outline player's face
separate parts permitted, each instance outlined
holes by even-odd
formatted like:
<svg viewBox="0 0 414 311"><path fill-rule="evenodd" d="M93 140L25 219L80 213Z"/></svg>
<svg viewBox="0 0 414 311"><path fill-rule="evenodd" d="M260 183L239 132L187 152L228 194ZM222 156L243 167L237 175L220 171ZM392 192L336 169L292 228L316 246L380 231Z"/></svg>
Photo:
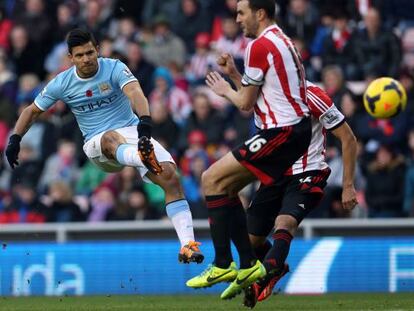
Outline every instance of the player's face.
<svg viewBox="0 0 414 311"><path fill-rule="evenodd" d="M259 25L258 21L256 17L256 12L252 11L249 6L249 1L247 0L242 0L237 3L237 16L236 21L240 26L245 36L249 38L256 38L258 34Z"/></svg>
<svg viewBox="0 0 414 311"><path fill-rule="evenodd" d="M72 53L69 53L69 57L74 65L76 66L76 70L80 77L85 78L92 76L95 74L98 68L98 54L96 46L95 47L91 41L83 45L77 46L72 48Z"/></svg>

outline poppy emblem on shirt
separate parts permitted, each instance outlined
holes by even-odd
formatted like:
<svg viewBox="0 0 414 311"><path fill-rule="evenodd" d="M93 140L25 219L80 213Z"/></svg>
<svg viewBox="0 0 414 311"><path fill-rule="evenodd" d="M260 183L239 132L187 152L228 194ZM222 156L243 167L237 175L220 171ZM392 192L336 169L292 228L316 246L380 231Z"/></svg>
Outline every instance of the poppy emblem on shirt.
<svg viewBox="0 0 414 311"><path fill-rule="evenodd" d="M86 93L87 98L88 97L92 97L93 95L92 90L87 90Z"/></svg>

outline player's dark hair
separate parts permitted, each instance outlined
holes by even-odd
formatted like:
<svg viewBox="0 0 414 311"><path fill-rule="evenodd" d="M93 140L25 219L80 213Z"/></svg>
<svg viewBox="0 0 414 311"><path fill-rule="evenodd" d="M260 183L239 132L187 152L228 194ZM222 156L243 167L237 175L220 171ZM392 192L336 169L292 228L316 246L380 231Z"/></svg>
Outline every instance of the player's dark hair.
<svg viewBox="0 0 414 311"><path fill-rule="evenodd" d="M72 30L67 34L67 36L66 40L67 44L69 53L72 53L72 49L77 46L80 46L86 44L90 41L95 47L97 44L96 40L94 37L92 33L83 29L79 28L76 28Z"/></svg>
<svg viewBox="0 0 414 311"><path fill-rule="evenodd" d="M263 9L266 13L268 17L268 18L273 19L275 18L275 0L248 0L250 9L256 11L260 9ZM237 0L239 1L241 0Z"/></svg>

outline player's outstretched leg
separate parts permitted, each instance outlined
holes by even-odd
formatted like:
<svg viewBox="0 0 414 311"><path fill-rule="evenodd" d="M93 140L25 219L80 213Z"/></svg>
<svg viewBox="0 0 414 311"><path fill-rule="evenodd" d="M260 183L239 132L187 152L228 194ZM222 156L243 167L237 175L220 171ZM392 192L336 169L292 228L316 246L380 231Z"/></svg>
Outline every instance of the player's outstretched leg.
<svg viewBox="0 0 414 311"><path fill-rule="evenodd" d="M165 191L166 209L167 214L174 226L181 244L181 248L178 255L179 262L186 263L194 262L199 263L203 262L204 257L199 247L201 243L195 241L194 234L192 216L188 202L184 197L183 191L176 172L175 165L169 162L160 162L163 169L162 173L159 175L155 175L151 173L147 173L147 175L152 181L160 186Z"/></svg>
<svg viewBox="0 0 414 311"><path fill-rule="evenodd" d="M252 267L244 269L239 269L237 277L222 293L220 297L223 299L231 299L238 295L241 291L249 286L253 283L265 277L266 275L266 270L265 268L258 259Z"/></svg>
<svg viewBox="0 0 414 311"><path fill-rule="evenodd" d="M232 282L237 276L237 267L235 262L231 262L228 268L220 268L214 265L215 264L210 264L202 273L194 277L186 282L186 285L192 288L203 288L210 287L215 284L223 282Z"/></svg>

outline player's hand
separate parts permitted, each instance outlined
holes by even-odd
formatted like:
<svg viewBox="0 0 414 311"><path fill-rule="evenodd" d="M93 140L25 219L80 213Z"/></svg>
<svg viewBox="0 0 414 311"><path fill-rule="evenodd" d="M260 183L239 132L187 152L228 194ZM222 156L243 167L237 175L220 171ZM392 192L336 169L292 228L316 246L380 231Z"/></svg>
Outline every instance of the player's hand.
<svg viewBox="0 0 414 311"><path fill-rule="evenodd" d="M352 210L358 203L358 201L356 197L356 191L353 185L348 187L344 187L342 193L342 204L344 209L347 210Z"/></svg>
<svg viewBox="0 0 414 311"><path fill-rule="evenodd" d="M214 71L209 73L206 78L206 83L214 92L215 93L220 96L225 96L225 95L231 88L230 84L226 81L223 78L218 72Z"/></svg>
<svg viewBox="0 0 414 311"><path fill-rule="evenodd" d="M216 61L220 69L224 74L229 75L233 74L237 69L235 65L234 58L228 53L223 53L218 57Z"/></svg>
<svg viewBox="0 0 414 311"><path fill-rule="evenodd" d="M138 153L142 162L150 172L156 175L160 175L163 170L155 155L153 144L152 144L150 139L145 136L143 136L139 138L138 145Z"/></svg>
<svg viewBox="0 0 414 311"><path fill-rule="evenodd" d="M20 143L22 138L20 135L14 134L10 136L8 144L5 152L7 160L13 170L15 166L19 165L18 160L18 155L20 151Z"/></svg>

